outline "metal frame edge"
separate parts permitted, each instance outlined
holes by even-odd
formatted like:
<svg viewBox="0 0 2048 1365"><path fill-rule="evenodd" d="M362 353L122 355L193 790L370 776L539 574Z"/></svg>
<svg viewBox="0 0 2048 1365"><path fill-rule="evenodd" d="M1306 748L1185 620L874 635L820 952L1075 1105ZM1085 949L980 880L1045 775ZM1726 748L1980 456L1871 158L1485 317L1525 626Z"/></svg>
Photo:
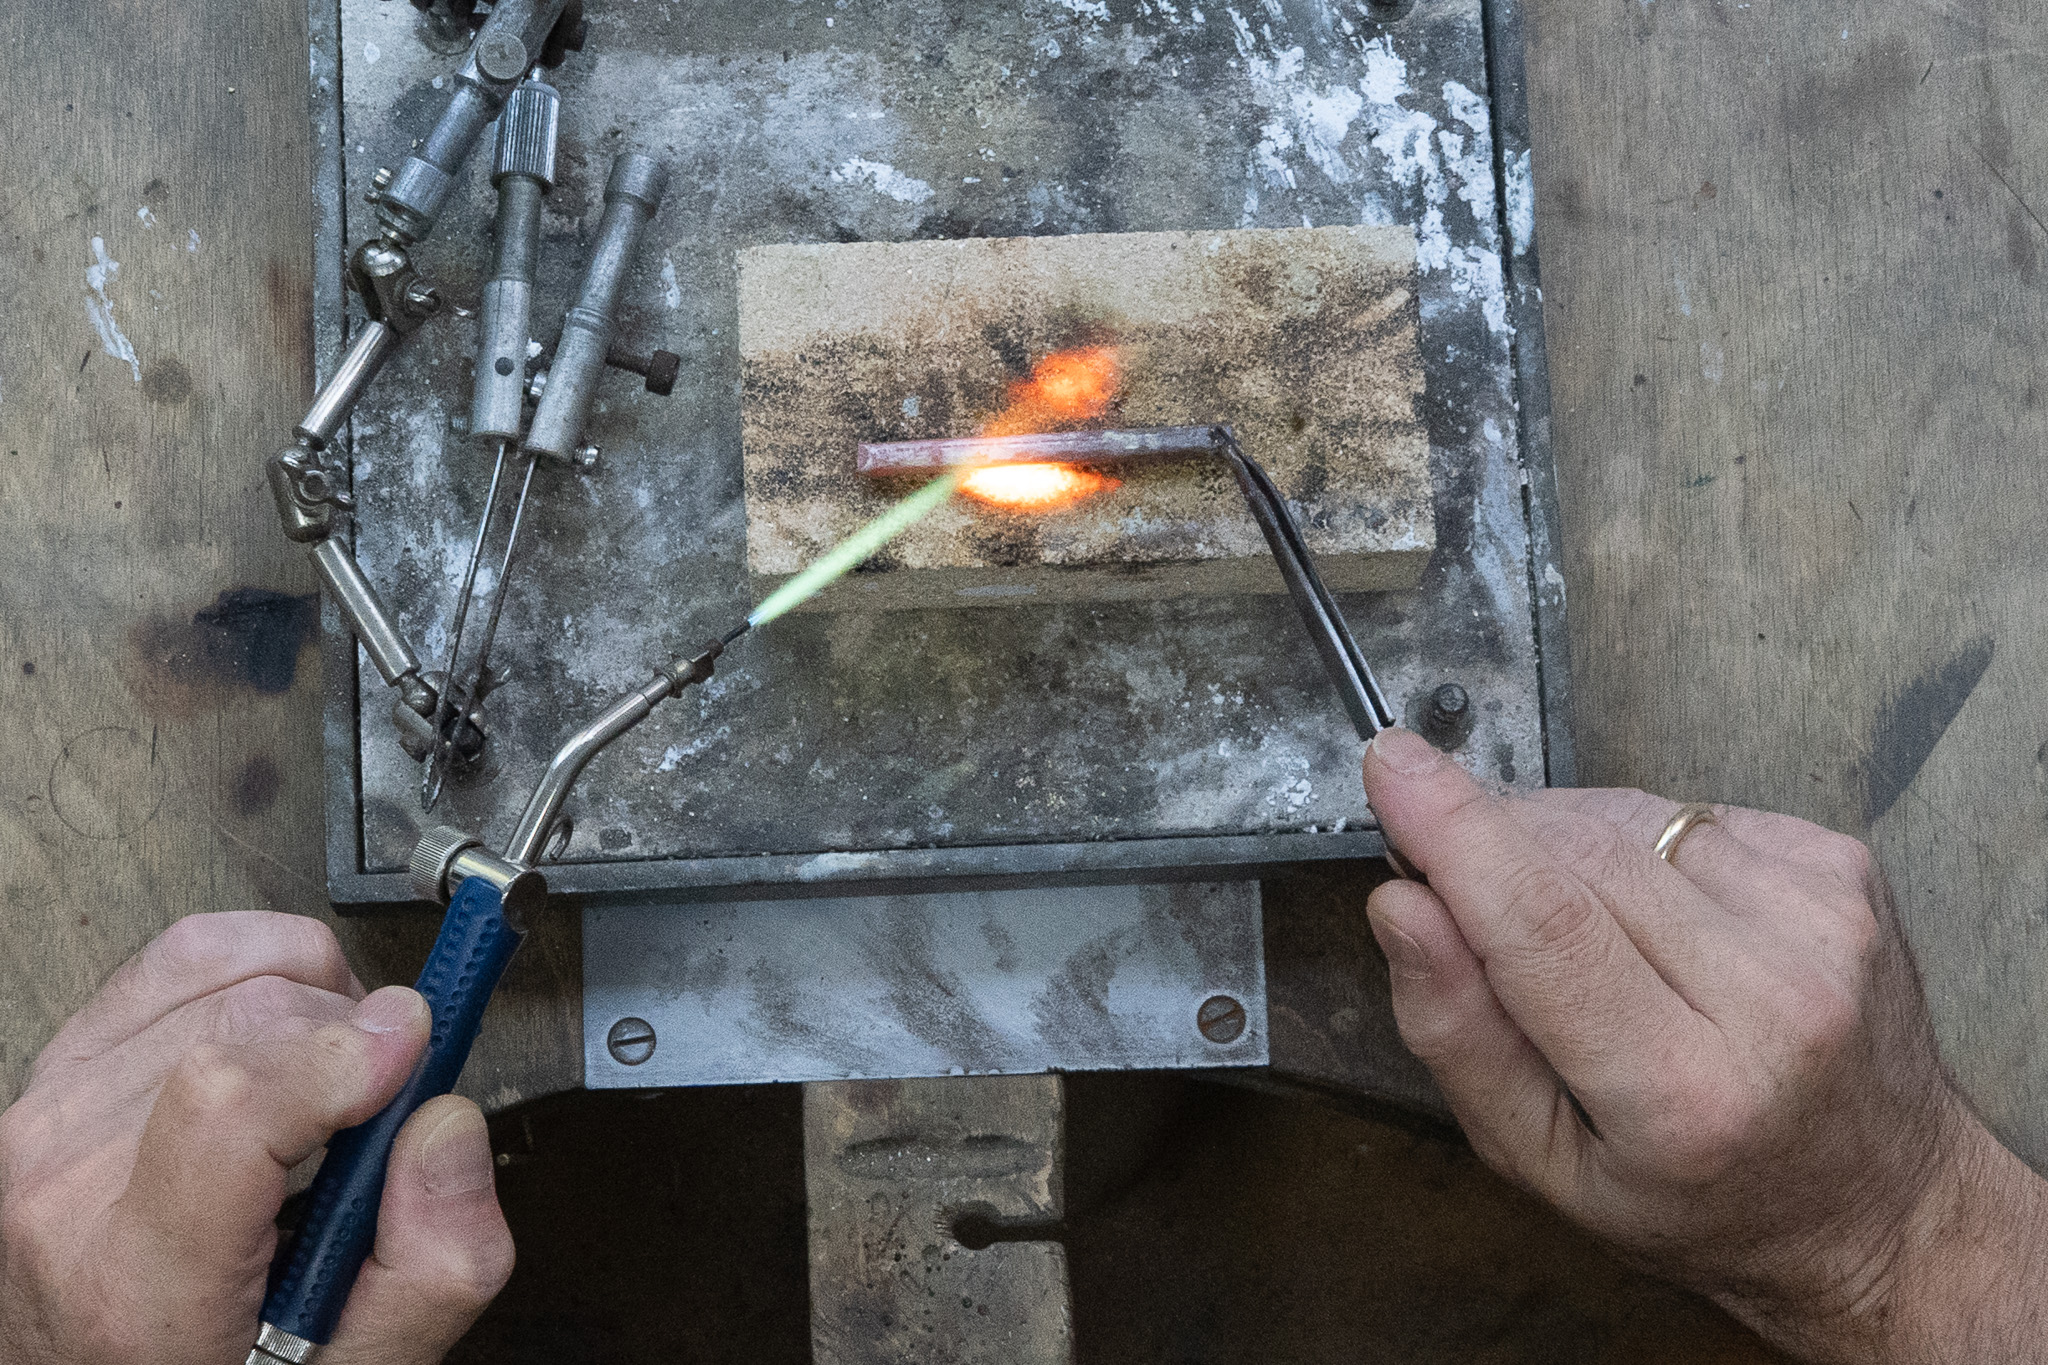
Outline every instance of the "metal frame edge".
<svg viewBox="0 0 2048 1365"><path fill-rule="evenodd" d="M1504 277L1514 334L1513 353L1520 420L1517 424L1525 483L1525 514L1530 536L1530 596L1533 608L1547 786L1565 787L1577 785L1571 651L1562 563L1563 525L1553 448L1538 243L1532 226L1524 247L1518 251L1511 222L1510 166L1523 156L1531 156L1522 0L1483 0L1483 23L1495 138L1497 196Z"/></svg>

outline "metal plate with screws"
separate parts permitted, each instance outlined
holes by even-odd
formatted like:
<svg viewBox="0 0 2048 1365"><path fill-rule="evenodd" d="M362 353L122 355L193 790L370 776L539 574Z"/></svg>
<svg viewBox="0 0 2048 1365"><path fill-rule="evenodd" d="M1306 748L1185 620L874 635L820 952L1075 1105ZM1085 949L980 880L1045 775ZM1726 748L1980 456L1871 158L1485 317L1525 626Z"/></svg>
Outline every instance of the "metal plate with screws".
<svg viewBox="0 0 2048 1365"><path fill-rule="evenodd" d="M1453 678L1468 692L1458 759L1494 781L1527 788L1570 771L1546 699L1560 684L1562 584L1547 537L1552 511L1523 138L1513 63L1516 7L1459 0L1291 9L1240 22L1230 11L1029 4L948 9L929 0L885 0L822 20L723 1L599 26L590 50L552 74L563 95L561 182L550 195L534 314L548 343L599 220L602 172L619 146L655 154L676 176L627 284L617 343L646 374L610 373L585 436L602 462L542 471L527 556L508 602L501 654L516 667L490 704L496 777L450 790L434 815L501 840L551 748L655 657L721 628L747 606L740 496L736 251L763 244L1394 222L1427 229L1419 309L1438 545L1418 590L1345 596L1343 607L1399 710ZM936 890L1060 876L1247 876L1279 863L1374 856L1381 846L1357 782L1358 749L1309 645L1278 597L1081 608L1018 607L1003 615L910 611L783 623L748 646L690 706L672 707L591 769L556 890L686 897L801 894L885 883ZM464 529L474 526L489 460L446 419L467 402L475 332L449 309L377 380L343 445L362 514L355 551L428 656L446 644ZM412 9L375 0L321 0L313 8L321 261L339 261L365 214L343 191L402 158L446 94L432 83L449 67ZM343 639L329 647L330 891L344 905L406 899L405 856L418 836L417 765L393 742L380 684ZM420 256L453 306L477 298L488 271L491 190L474 165ZM322 266L315 299L325 364L355 324L336 275ZM678 357L668 399L648 393L660 350ZM1339 109L1328 128L1301 110Z"/></svg>
<svg viewBox="0 0 2048 1365"><path fill-rule="evenodd" d="M1269 1062L1260 900L1256 883L1232 882L585 909L584 931L585 1084L594 1089L979 1073L1260 1066Z"/></svg>

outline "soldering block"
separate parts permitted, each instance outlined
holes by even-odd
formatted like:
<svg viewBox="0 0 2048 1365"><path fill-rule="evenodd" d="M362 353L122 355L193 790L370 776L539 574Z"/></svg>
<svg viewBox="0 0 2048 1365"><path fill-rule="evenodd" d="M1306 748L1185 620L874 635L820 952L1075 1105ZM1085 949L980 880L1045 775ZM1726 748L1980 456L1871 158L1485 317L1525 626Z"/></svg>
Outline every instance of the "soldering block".
<svg viewBox="0 0 2048 1365"><path fill-rule="evenodd" d="M1406 226L1117 234L759 247L738 254L747 563L758 595L798 571L919 483L856 474L858 443L975 435L1043 356L1078 346L1115 346L1123 378L1113 409L1087 426L1138 427L1228 422L1291 503L1327 584L1336 591L1412 587L1435 544L1427 438L1417 410L1422 391L1414 236ZM1116 469L1120 484L1053 511L1009 512L956 496L810 604L813 610L856 610L1103 601L1285 590L1262 536L1224 462L1211 456Z"/></svg>

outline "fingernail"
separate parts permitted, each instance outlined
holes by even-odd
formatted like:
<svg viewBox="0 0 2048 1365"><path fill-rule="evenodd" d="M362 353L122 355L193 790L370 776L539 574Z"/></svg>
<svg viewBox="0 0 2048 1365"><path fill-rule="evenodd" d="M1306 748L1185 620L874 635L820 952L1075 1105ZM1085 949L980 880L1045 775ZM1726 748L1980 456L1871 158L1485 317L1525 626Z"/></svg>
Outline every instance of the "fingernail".
<svg viewBox="0 0 2048 1365"><path fill-rule="evenodd" d="M420 1155L424 1183L429 1193L436 1196L459 1195L489 1188L494 1183L493 1160L487 1125L480 1111L470 1104L454 1105L425 1138Z"/></svg>
<svg viewBox="0 0 2048 1365"><path fill-rule="evenodd" d="M1397 975L1410 980L1426 979L1430 974L1430 963L1426 952L1418 941L1379 914L1368 912L1369 923L1389 962L1391 970Z"/></svg>
<svg viewBox="0 0 2048 1365"><path fill-rule="evenodd" d="M1368 752L1377 760L1396 772L1407 775L1418 775L1433 770L1443 761L1443 756L1423 738L1406 728L1396 727L1379 731L1368 745Z"/></svg>
<svg viewBox="0 0 2048 1365"><path fill-rule="evenodd" d="M407 987L393 986L378 989L367 996L354 1007L349 1020L355 1027L374 1034L386 1034L414 1027L427 1010L425 1002L417 992Z"/></svg>

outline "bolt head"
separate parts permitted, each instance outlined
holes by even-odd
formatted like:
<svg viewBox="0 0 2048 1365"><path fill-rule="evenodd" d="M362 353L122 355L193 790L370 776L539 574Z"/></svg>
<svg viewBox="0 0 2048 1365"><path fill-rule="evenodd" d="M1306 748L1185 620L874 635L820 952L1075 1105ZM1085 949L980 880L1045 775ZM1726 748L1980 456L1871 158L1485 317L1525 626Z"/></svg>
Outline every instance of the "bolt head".
<svg viewBox="0 0 2048 1365"><path fill-rule="evenodd" d="M615 1022L607 1034L607 1048L614 1060L625 1066L638 1066L650 1059L656 1048L656 1034L651 1024L641 1018L629 1016Z"/></svg>
<svg viewBox="0 0 2048 1365"><path fill-rule="evenodd" d="M655 350L652 354L645 378L645 386L648 391L658 396L667 396L671 394L679 374L681 358L675 353L664 350Z"/></svg>
<svg viewBox="0 0 2048 1365"><path fill-rule="evenodd" d="M1234 1042L1243 1035L1247 1024L1246 1012L1241 1002L1232 996L1219 994L1202 1001L1197 1013L1197 1025L1204 1038L1213 1043L1226 1044Z"/></svg>
<svg viewBox="0 0 2048 1365"><path fill-rule="evenodd" d="M490 35L480 42L476 54L478 68L487 77L494 81L510 81L518 79L531 63L525 45L515 33L499 32Z"/></svg>
<svg viewBox="0 0 2048 1365"><path fill-rule="evenodd" d="M1437 714L1447 719L1454 719L1463 715L1469 704L1469 695L1463 687L1456 683L1444 683L1432 693L1431 704Z"/></svg>
<svg viewBox="0 0 2048 1365"><path fill-rule="evenodd" d="M378 190L388 189L394 178L394 172L388 167L379 167L373 173L371 179L372 186Z"/></svg>
<svg viewBox="0 0 2048 1365"><path fill-rule="evenodd" d="M580 471L588 472L595 469L599 463L601 453L599 447L593 444L574 449L570 457L572 465Z"/></svg>

